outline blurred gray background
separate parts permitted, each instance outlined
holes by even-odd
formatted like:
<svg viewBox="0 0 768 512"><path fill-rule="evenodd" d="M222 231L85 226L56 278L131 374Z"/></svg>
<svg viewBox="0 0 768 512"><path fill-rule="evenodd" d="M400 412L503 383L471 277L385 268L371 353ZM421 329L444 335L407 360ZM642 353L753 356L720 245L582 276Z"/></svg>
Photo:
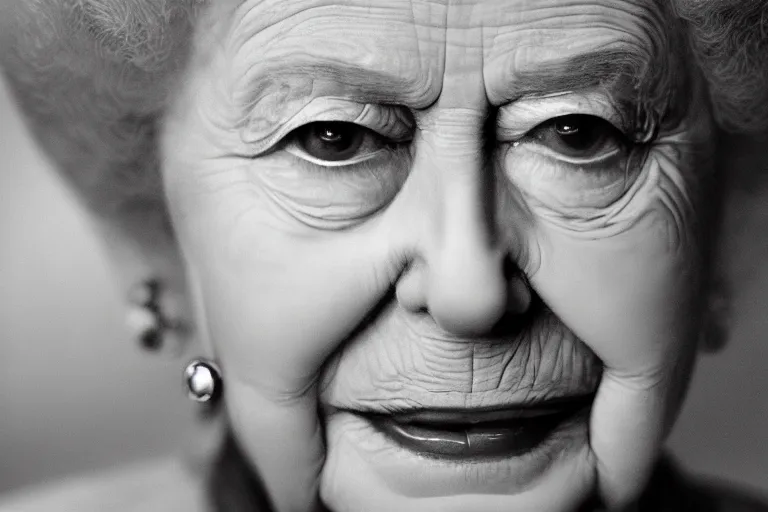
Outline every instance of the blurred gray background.
<svg viewBox="0 0 768 512"><path fill-rule="evenodd" d="M48 161L35 148L2 82L0 86L0 492L74 474L183 450L195 442L193 410L181 392L181 361L168 360L138 351L123 324L123 301L112 279L102 252L74 198L61 186ZM738 313L729 346L722 354L702 357L686 404L669 445L690 470L736 482L768 495L768 269L768 191L743 190L734 199L728 212L727 258L738 290L734 307Z"/></svg>

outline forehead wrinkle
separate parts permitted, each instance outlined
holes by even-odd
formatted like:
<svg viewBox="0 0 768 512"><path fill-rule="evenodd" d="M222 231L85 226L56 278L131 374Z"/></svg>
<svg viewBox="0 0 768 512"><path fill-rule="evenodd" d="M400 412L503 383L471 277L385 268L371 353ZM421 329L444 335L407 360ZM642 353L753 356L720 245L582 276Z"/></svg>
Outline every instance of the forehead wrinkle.
<svg viewBox="0 0 768 512"><path fill-rule="evenodd" d="M441 75L423 54L422 44L434 45L428 23L429 11L408 8L407 12L399 12L394 22L377 31L370 16L364 17L357 8L342 12L327 10L322 6L312 9L314 16L303 10L293 18L284 18L279 24L259 33L251 33L251 39L243 39L244 45L233 52L235 84L231 92L236 106L251 108L278 90L287 98L295 100L299 97L288 91L294 89L307 92L307 82L312 83L311 94L321 94L373 102L402 104L414 108L422 108L434 102L439 92ZM381 51L393 46L392 41L397 41L397 51ZM379 18L384 15L380 12L374 18Z"/></svg>
<svg viewBox="0 0 768 512"><path fill-rule="evenodd" d="M260 45L252 43L247 67L245 85L236 89L247 105L253 105L271 92L270 86L285 89L297 78L323 84L323 91L384 103L401 103L415 108L426 107L435 101L441 90L445 63L435 64L435 59L425 59L421 43L440 46L444 54L447 6L443 1L393 1L386 7L374 1L364 2L347 1L338 3L333 13L340 20L329 24L330 2L298 0L304 7L287 26L273 32L280 37L266 38L260 52L265 60L253 58L254 50ZM573 1L563 5L545 0L533 7L523 2L515 9L504 9L504 17L494 8L484 12L493 14L480 20L462 19L459 25L465 28L478 23L493 36L484 40L488 57L483 71L489 100L496 104L524 95L560 91L599 85L618 93L653 96L657 104L667 89L659 86L655 95L649 79L644 86L637 79L654 78L656 84L666 82L660 70L668 71L669 66L658 66L671 51L662 22L670 14L654 2L641 3L624 0L606 5L607 0ZM584 54L574 53L566 59L552 59L565 53L552 46L569 50L575 46L562 34L570 30L577 33L576 43L584 48ZM379 31L369 18L379 19L384 11L397 13L394 23ZM500 91L494 81L492 66L507 68L503 81L508 90ZM306 40L291 34L299 25L304 36L310 32L315 40L310 50L316 55L306 55ZM594 48L580 40L578 30L585 21L596 37L586 38ZM368 7L365 27L354 26L364 4ZM395 50L404 37L414 44L402 50ZM492 57L504 45L509 51L501 59ZM442 20L423 15L436 8ZM430 28L443 30L441 40ZM326 42L332 50L319 54ZM612 38L604 37L611 29L617 34ZM293 15L283 13L281 24ZM315 19L307 13L319 13L323 14ZM536 50L526 58L525 50ZM298 57L287 49L292 45ZM326 20L318 26L317 19Z"/></svg>

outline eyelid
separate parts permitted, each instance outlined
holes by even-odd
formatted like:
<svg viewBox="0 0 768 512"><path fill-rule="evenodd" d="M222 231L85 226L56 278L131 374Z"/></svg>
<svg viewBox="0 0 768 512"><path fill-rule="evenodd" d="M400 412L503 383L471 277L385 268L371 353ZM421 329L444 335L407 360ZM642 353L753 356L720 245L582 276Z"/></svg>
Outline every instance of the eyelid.
<svg viewBox="0 0 768 512"><path fill-rule="evenodd" d="M359 116L351 122L366 127L393 142L404 142L411 139L415 126L415 121L409 116L409 112L396 106L388 105L382 105L366 104Z"/></svg>
<svg viewBox="0 0 768 512"><path fill-rule="evenodd" d="M577 159L554 151L540 144L532 143L529 151L543 155L549 158L552 158L570 165L579 166L588 166L600 164L612 159L622 152L622 148L618 147L609 152L590 159ZM520 145L525 144L525 142L521 142Z"/></svg>
<svg viewBox="0 0 768 512"><path fill-rule="evenodd" d="M288 153L296 157L311 163L319 167L332 168L339 168L353 166L374 159L388 151L384 148L360 156L349 160L333 161L327 161L319 159L310 155L305 152L298 149L293 144L289 144L283 149Z"/></svg>
<svg viewBox="0 0 768 512"><path fill-rule="evenodd" d="M499 109L497 121L497 139L501 141L512 142L520 139L533 129L542 124L555 118L574 114L589 115L604 119L625 134L631 131L628 115L622 113L605 94L594 92L566 93L543 97L524 97Z"/></svg>
<svg viewBox="0 0 768 512"><path fill-rule="evenodd" d="M312 100L294 116L281 124L273 128L267 133L258 135L247 129L241 133L241 138L249 147L249 153L254 157L265 153L296 129L308 123L334 121L354 123L371 130L395 142L407 140L413 132L413 123L405 114L401 108L389 105L369 104L363 104L341 98L321 97Z"/></svg>

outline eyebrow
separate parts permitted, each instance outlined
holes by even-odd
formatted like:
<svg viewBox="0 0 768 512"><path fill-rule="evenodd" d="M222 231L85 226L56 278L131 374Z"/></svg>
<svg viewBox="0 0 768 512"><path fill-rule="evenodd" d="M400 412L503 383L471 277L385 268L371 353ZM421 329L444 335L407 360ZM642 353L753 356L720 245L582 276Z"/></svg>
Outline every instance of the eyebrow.
<svg viewBox="0 0 768 512"><path fill-rule="evenodd" d="M249 85L248 89L252 93L245 99L249 104L254 105L263 97L274 91L275 86L279 87L285 84L290 84L291 78L307 79L313 81L313 90L315 82L327 82L348 92L350 97L373 103L402 104L417 109L426 107L436 99L431 97L432 93L429 89L429 83L422 77L408 77L370 69L348 62L338 61L316 62L303 61L291 63L285 61L264 63L260 68L258 75Z"/></svg>
<svg viewBox="0 0 768 512"><path fill-rule="evenodd" d="M603 49L575 55L563 60L535 62L535 69L515 70L504 93L505 101L514 101L525 96L535 96L573 90L602 87L623 98L627 96L645 96L654 93L656 88L668 85L670 72L665 62L659 62L653 66L648 54L639 51L623 48Z"/></svg>
<svg viewBox="0 0 768 512"><path fill-rule="evenodd" d="M515 71L503 94L506 102L512 102L527 96L542 96L553 93L600 88L605 90L614 102L638 141L646 141L652 139L661 127L669 123L673 124L686 113L688 102L680 97L688 87L688 77L679 54L673 50L654 55L635 48L603 48L586 53L574 55L564 60L537 62L535 69Z"/></svg>
<svg viewBox="0 0 768 512"><path fill-rule="evenodd" d="M676 74L674 70L670 70L670 55L660 55L655 58L635 47L604 48L573 55L564 59L532 61L529 69L517 69L508 74L509 79L497 93L501 93L501 104L515 101L527 96L543 96L547 94L600 87L606 89L613 99L632 117L652 115L657 121L664 113L670 100L671 86ZM289 84L296 77L310 81L314 92L317 82L331 83L335 92L340 88L351 98L364 102L401 105L416 109L426 108L437 100L442 87L430 88L429 80L422 76L404 76L366 68L360 65L340 60L291 62L285 59L262 63L257 75L248 88L247 105L255 105L265 97Z"/></svg>

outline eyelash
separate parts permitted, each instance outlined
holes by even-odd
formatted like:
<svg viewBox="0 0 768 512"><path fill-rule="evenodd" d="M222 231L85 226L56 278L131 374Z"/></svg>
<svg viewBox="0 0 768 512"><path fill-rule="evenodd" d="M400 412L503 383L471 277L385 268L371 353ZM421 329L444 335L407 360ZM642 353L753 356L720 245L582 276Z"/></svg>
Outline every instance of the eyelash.
<svg viewBox="0 0 768 512"><path fill-rule="evenodd" d="M538 152L572 166L596 166L611 160L622 153L630 155L638 145L623 131L610 122L600 117L587 114L573 114L551 118L537 125L512 143L512 147L517 147L522 144L529 143L541 148ZM557 123L568 123L567 118L572 118L572 123L587 122L582 128L587 130L602 129L603 133L597 133L596 144L585 149L602 149L609 144L615 144L615 148L609 152L599 154L595 157L582 158L566 154L566 151L557 151L548 146L546 142L547 136L556 130ZM561 141L563 146L567 145L562 138ZM566 137L562 133L556 136ZM573 152L578 152L577 147Z"/></svg>
<svg viewBox="0 0 768 512"><path fill-rule="evenodd" d="M355 163L346 163L342 165L335 165L319 164L314 162L306 157L296 155L288 151L288 153L295 163L307 172L320 173L333 177L337 177L341 173L357 173L369 171L374 172L381 169L382 160L387 161L392 165L399 167L408 163L410 155L405 143L398 143L400 144L384 147L371 155L376 155Z"/></svg>

